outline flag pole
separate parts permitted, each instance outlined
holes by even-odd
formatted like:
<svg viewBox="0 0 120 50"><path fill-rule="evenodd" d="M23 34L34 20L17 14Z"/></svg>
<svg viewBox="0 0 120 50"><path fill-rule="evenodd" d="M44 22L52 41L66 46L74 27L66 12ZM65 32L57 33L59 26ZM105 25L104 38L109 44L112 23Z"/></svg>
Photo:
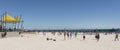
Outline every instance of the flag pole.
<svg viewBox="0 0 120 50"><path fill-rule="evenodd" d="M15 24L14 27L14 31L16 31L17 27L16 29L17 21L15 21L14 24Z"/></svg>
<svg viewBox="0 0 120 50"><path fill-rule="evenodd" d="M22 15L20 13L20 21L18 23L18 27L19 31L21 31L20 28L21 30L20 25L22 21L21 19Z"/></svg>
<svg viewBox="0 0 120 50"><path fill-rule="evenodd" d="M6 32L6 21L5 23L5 28L4 28ZM7 12L5 12L5 18L6 20L6 16Z"/></svg>
<svg viewBox="0 0 120 50"><path fill-rule="evenodd" d="M3 31L3 25L2 18L2 14L1 16L1 31Z"/></svg>
<svg viewBox="0 0 120 50"><path fill-rule="evenodd" d="M22 19L21 26L21 31L23 31L23 23L24 21Z"/></svg>
<svg viewBox="0 0 120 50"><path fill-rule="evenodd" d="M2 24L2 31L4 31L5 27L5 22L3 19L3 21ZM4 20L5 16L5 14L3 12L3 18Z"/></svg>
<svg viewBox="0 0 120 50"><path fill-rule="evenodd" d="M18 32L19 30L19 26L20 22L19 21L17 26Z"/></svg>

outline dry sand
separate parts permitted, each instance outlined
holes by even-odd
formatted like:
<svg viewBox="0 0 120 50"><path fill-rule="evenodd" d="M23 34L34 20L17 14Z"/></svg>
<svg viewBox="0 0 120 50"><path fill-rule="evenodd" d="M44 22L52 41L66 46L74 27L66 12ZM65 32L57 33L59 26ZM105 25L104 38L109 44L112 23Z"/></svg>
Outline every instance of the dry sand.
<svg viewBox="0 0 120 50"><path fill-rule="evenodd" d="M72 37L74 38L67 38L66 40L62 40L64 39L63 36L64 35L54 35L56 36L51 35L48 31L46 35L46 36L42 34L42 33L41 31L38 35L38 33L32 34L23 34L22 33L23 37L9 37L1 39L0 40L0 50L120 50L120 41L114 41L114 39L115 35L113 34L109 35L111 34L108 35L100 34L100 38L101 37L99 42L96 41L94 37L94 35L86 35L86 39L84 40L82 39L82 35L78 35L78 37L76 38ZM48 42L46 39L47 37L50 38L56 39L56 41L49 40Z"/></svg>

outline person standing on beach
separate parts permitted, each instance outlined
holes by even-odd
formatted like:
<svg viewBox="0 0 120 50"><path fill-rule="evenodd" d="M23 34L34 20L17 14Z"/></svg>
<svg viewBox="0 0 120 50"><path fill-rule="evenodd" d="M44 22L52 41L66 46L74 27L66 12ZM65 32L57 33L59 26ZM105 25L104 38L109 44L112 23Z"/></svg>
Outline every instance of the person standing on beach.
<svg viewBox="0 0 120 50"><path fill-rule="evenodd" d="M70 38L72 38L72 32L70 32Z"/></svg>
<svg viewBox="0 0 120 50"><path fill-rule="evenodd" d="M66 40L67 31L65 27L63 33L64 31L64 40Z"/></svg>
<svg viewBox="0 0 120 50"><path fill-rule="evenodd" d="M43 35L47 35L46 34L43 30Z"/></svg>
<svg viewBox="0 0 120 50"><path fill-rule="evenodd" d="M8 32L6 32L2 34L2 38L6 37L7 33Z"/></svg>
<svg viewBox="0 0 120 50"><path fill-rule="evenodd" d="M19 35L21 35L21 31L20 30Z"/></svg>
<svg viewBox="0 0 120 50"><path fill-rule="evenodd" d="M98 40L97 40L98 42L100 38L100 34L96 35L98 36Z"/></svg>
<svg viewBox="0 0 120 50"><path fill-rule="evenodd" d="M100 38L100 35L98 34L96 34L95 37L98 42Z"/></svg>
<svg viewBox="0 0 120 50"><path fill-rule="evenodd" d="M52 32L50 33L53 34L55 36L56 33L54 31Z"/></svg>
<svg viewBox="0 0 120 50"><path fill-rule="evenodd" d="M96 36L97 41L99 41L100 37L100 35L98 33Z"/></svg>
<svg viewBox="0 0 120 50"><path fill-rule="evenodd" d="M118 34L116 34L115 37L115 41L118 40L119 42Z"/></svg>
<svg viewBox="0 0 120 50"><path fill-rule="evenodd" d="M83 35L83 39L84 41L86 37L84 36L86 35Z"/></svg>
<svg viewBox="0 0 120 50"><path fill-rule="evenodd" d="M75 39L77 36L77 32L75 32Z"/></svg>
<svg viewBox="0 0 120 50"><path fill-rule="evenodd" d="M97 33L95 36L95 39L97 39Z"/></svg>
<svg viewBox="0 0 120 50"><path fill-rule="evenodd" d="M3 34L5 33L2 33L1 36L1 38L3 38Z"/></svg>
<svg viewBox="0 0 120 50"><path fill-rule="evenodd" d="M64 35L64 40L66 40L66 38L67 32L65 30Z"/></svg>
<svg viewBox="0 0 120 50"><path fill-rule="evenodd" d="M62 35L62 33L60 31L58 35Z"/></svg>
<svg viewBox="0 0 120 50"><path fill-rule="evenodd" d="M69 32L67 32L67 36L69 39Z"/></svg>

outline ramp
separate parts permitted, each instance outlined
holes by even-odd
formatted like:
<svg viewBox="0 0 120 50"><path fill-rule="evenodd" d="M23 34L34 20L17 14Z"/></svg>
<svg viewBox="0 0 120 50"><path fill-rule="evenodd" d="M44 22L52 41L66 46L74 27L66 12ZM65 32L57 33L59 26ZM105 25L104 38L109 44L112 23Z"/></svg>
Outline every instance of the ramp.
<svg viewBox="0 0 120 50"><path fill-rule="evenodd" d="M19 32L7 32L6 38L7 37L19 37L19 35L20 37Z"/></svg>

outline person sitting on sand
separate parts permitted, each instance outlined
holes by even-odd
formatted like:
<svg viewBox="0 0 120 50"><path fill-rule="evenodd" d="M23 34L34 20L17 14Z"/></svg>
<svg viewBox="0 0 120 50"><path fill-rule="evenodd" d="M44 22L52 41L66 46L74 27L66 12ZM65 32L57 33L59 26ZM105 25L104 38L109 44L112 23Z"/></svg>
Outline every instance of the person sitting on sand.
<svg viewBox="0 0 120 50"><path fill-rule="evenodd" d="M115 37L115 41L118 40L119 42L118 34L116 34Z"/></svg>

